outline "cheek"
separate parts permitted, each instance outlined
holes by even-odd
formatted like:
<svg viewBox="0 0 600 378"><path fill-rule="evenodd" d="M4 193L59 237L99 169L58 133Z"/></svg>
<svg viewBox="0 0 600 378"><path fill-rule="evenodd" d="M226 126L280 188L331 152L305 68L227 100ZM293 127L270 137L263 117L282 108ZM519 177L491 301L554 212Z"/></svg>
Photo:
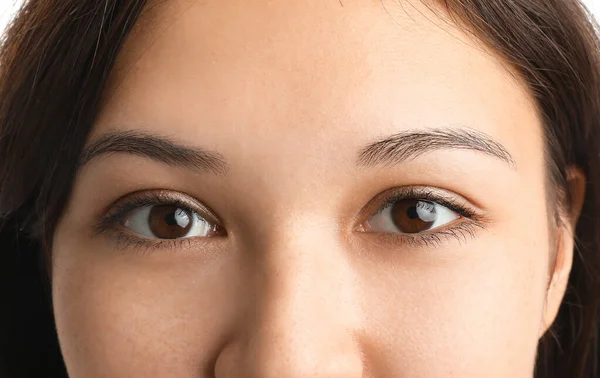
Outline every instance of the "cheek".
<svg viewBox="0 0 600 378"><path fill-rule="evenodd" d="M367 248L361 253L351 247L338 255L348 259L353 267L353 279L342 282L357 293L354 304L363 315L361 327L364 331L361 348L370 373L374 376L423 377L531 377L544 301L549 251L547 222L543 207L521 211L525 204L513 203L506 210L507 218L461 242L451 239L434 248ZM115 251L100 243L90 243L78 227L69 225L57 229L53 253L53 298L58 334L70 377L198 376L198 371L208 371L228 339L240 327L253 327L243 315L259 303L255 299L262 294L250 290L251 265L225 250L218 258L202 257L177 251L148 253L142 256L132 251ZM339 300L339 291L327 294L332 302ZM342 261L328 261L327 268L343 265ZM300 311L313 311L307 306ZM306 269L316 269L309 263Z"/></svg>
<svg viewBox="0 0 600 378"><path fill-rule="evenodd" d="M536 222L525 227L517 220L500 229L482 231L477 238L460 245L454 241L453 246L422 251L402 251L384 264L373 264L362 274L363 306L370 315L369 333L378 337L370 341L372 358L381 369L378 373L387 376L392 370L397 376L458 377L532 377L545 296L548 250L546 221L541 217ZM389 345L384 350L376 345Z"/></svg>
<svg viewBox="0 0 600 378"><path fill-rule="evenodd" d="M79 247L84 244L58 239L55 245L53 283L53 302L59 339L70 376L77 377L197 376L199 369L208 369L225 337L224 329L229 329L237 310L235 302L225 300L234 297L231 293L237 287L235 266L224 259L214 262L198 261L198 258L179 259L150 256L131 256L131 250L119 256L105 248L88 249Z"/></svg>

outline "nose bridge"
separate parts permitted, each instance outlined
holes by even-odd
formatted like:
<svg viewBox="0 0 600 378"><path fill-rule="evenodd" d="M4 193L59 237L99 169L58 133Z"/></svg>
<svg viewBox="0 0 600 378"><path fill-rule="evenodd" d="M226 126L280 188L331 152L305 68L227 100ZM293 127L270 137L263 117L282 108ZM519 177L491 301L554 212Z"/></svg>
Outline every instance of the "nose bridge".
<svg viewBox="0 0 600 378"><path fill-rule="evenodd" d="M301 226L305 231L304 236L297 233L286 238L282 237L264 246L263 255L261 259L259 285L263 292L258 295L262 303L257 309L263 318L268 319L270 324L282 323L288 331L291 326L300 322L311 323L314 317L321 321L312 325L313 329L327 319L334 319L338 322L351 322L354 305L352 277L352 272L346 254L332 238L333 231L327 231L324 226L321 230L313 230ZM338 312L345 308L347 317Z"/></svg>
<svg viewBox="0 0 600 378"><path fill-rule="evenodd" d="M358 377L362 377L362 364L360 347L356 335L359 315L353 293L352 272L345 253L331 233L322 227L304 227L301 236L296 232L281 232L270 238L253 253L257 258L253 262L251 298L233 347L234 352L229 354L229 361L238 368L231 376L242 377Z"/></svg>

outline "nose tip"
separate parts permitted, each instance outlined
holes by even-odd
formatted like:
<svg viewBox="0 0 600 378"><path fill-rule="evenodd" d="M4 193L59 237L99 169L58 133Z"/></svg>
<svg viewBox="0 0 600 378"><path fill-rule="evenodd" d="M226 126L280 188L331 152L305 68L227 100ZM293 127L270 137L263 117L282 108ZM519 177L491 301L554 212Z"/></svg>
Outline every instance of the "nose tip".
<svg viewBox="0 0 600 378"><path fill-rule="evenodd" d="M286 377L290 378L311 377L334 378L358 378L362 377L362 367L357 359L352 356L341 351L337 355L321 356L310 358L303 358L296 355L292 356L288 355L281 355L277 358L259 358L254 361L252 369L248 371L248 377L257 378L279 378Z"/></svg>
<svg viewBox="0 0 600 378"><path fill-rule="evenodd" d="M260 263L260 274L253 274L245 286L245 298L253 298L244 304L243 317L237 321L236 329L218 356L215 367L215 376L219 378L233 377L240 378L298 378L302 377L345 378L359 378L364 376L363 354L359 335L362 316L355 292L353 271L345 259L332 248L326 253L297 253L295 258L275 258L266 263Z"/></svg>
<svg viewBox="0 0 600 378"><path fill-rule="evenodd" d="M364 376L364 362L355 314L349 302L343 299L339 292L329 291L324 295L322 290L311 291L309 295L300 295L294 290L287 290L279 295L263 294L262 298L254 302L252 310L247 312L239 330L218 356L214 374L218 378L284 378L316 377L329 378L359 378ZM326 302L320 301L330 296L335 299Z"/></svg>
<svg viewBox="0 0 600 378"><path fill-rule="evenodd" d="M274 378L290 378L311 377L334 378L358 378L363 377L363 365L360 351L357 344L351 336L347 338L327 336L321 332L322 338L304 337L291 338L288 331L288 335L276 335L276 331L272 329L255 332L256 336L231 345L229 349L222 352L217 361L215 372L215 377ZM303 335L308 336L309 331Z"/></svg>

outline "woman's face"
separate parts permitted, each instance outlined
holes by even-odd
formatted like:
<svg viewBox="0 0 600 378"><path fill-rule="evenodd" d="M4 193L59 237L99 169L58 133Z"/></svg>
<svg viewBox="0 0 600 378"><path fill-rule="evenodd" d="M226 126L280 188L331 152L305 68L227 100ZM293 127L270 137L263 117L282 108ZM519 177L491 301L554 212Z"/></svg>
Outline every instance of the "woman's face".
<svg viewBox="0 0 600 378"><path fill-rule="evenodd" d="M538 339L552 322L558 301L547 294L556 246L546 195L542 129L531 95L499 57L451 22L416 1L210 1L172 0L150 4L136 25L115 66L68 205L55 233L53 249L53 297L59 340L71 377L532 377Z"/></svg>

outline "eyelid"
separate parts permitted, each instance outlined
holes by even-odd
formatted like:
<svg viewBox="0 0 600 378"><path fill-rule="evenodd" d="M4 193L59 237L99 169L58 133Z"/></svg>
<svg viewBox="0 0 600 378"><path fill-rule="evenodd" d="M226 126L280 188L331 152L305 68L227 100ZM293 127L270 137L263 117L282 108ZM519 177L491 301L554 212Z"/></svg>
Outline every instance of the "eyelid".
<svg viewBox="0 0 600 378"><path fill-rule="evenodd" d="M360 213L358 226L354 229L362 234L361 240L373 244L376 249L391 250L405 245L411 248L434 247L442 244L450 239L460 242L466 242L468 238L475 238L477 230L485 229L489 219L484 212L463 197L450 191L434 187L418 186L408 186L389 189L378 194L368 203ZM371 219L396 201L406 199L424 200L439 204L458 214L459 218L452 222L434 229L415 234L396 232L374 232L365 230L365 224Z"/></svg>
<svg viewBox="0 0 600 378"><path fill-rule="evenodd" d="M358 215L359 224L354 226L355 231L369 219L390 204L401 199L420 199L435 202L455 212L462 217L454 225L446 227L442 226L431 231L418 234L385 233L361 232L378 235L374 238L388 247L391 243L396 246L405 243L413 245L440 242L442 238L453 236L459 240L466 239L467 234L473 236L476 228L484 228L487 219L484 212L460 195L440 188L423 186L405 186L386 190L378 194L364 206ZM143 206L165 204L174 204L195 212L209 222L222 228L224 232L223 236L227 235L226 229L221 221L211 209L199 201L185 194L169 190L144 190L128 194L120 198L112 204L102 217L101 221L94 227L98 234L109 232L116 236L119 245L130 246L143 249L158 249L181 248L192 243L192 239L197 239L202 243L207 243L206 238L189 238L169 240L155 240L137 236L120 224L119 220L127 216L130 212Z"/></svg>
<svg viewBox="0 0 600 378"><path fill-rule="evenodd" d="M178 192L167 190L145 190L137 192L131 193L116 200L105 213L100 221L95 227L98 231L102 231L112 225L119 223L119 220L123 219L134 210L138 209L145 206L154 205L169 204L176 205L196 213L210 223L218 226L224 229L223 224L216 214L207 206L185 194Z"/></svg>
<svg viewBox="0 0 600 378"><path fill-rule="evenodd" d="M405 186L388 189L376 195L361 211L358 216L358 221L355 227L360 227L369 219L396 201L403 199L419 199L437 203L457 213L462 217L485 223L486 219L484 212L462 196L450 191L430 186Z"/></svg>

